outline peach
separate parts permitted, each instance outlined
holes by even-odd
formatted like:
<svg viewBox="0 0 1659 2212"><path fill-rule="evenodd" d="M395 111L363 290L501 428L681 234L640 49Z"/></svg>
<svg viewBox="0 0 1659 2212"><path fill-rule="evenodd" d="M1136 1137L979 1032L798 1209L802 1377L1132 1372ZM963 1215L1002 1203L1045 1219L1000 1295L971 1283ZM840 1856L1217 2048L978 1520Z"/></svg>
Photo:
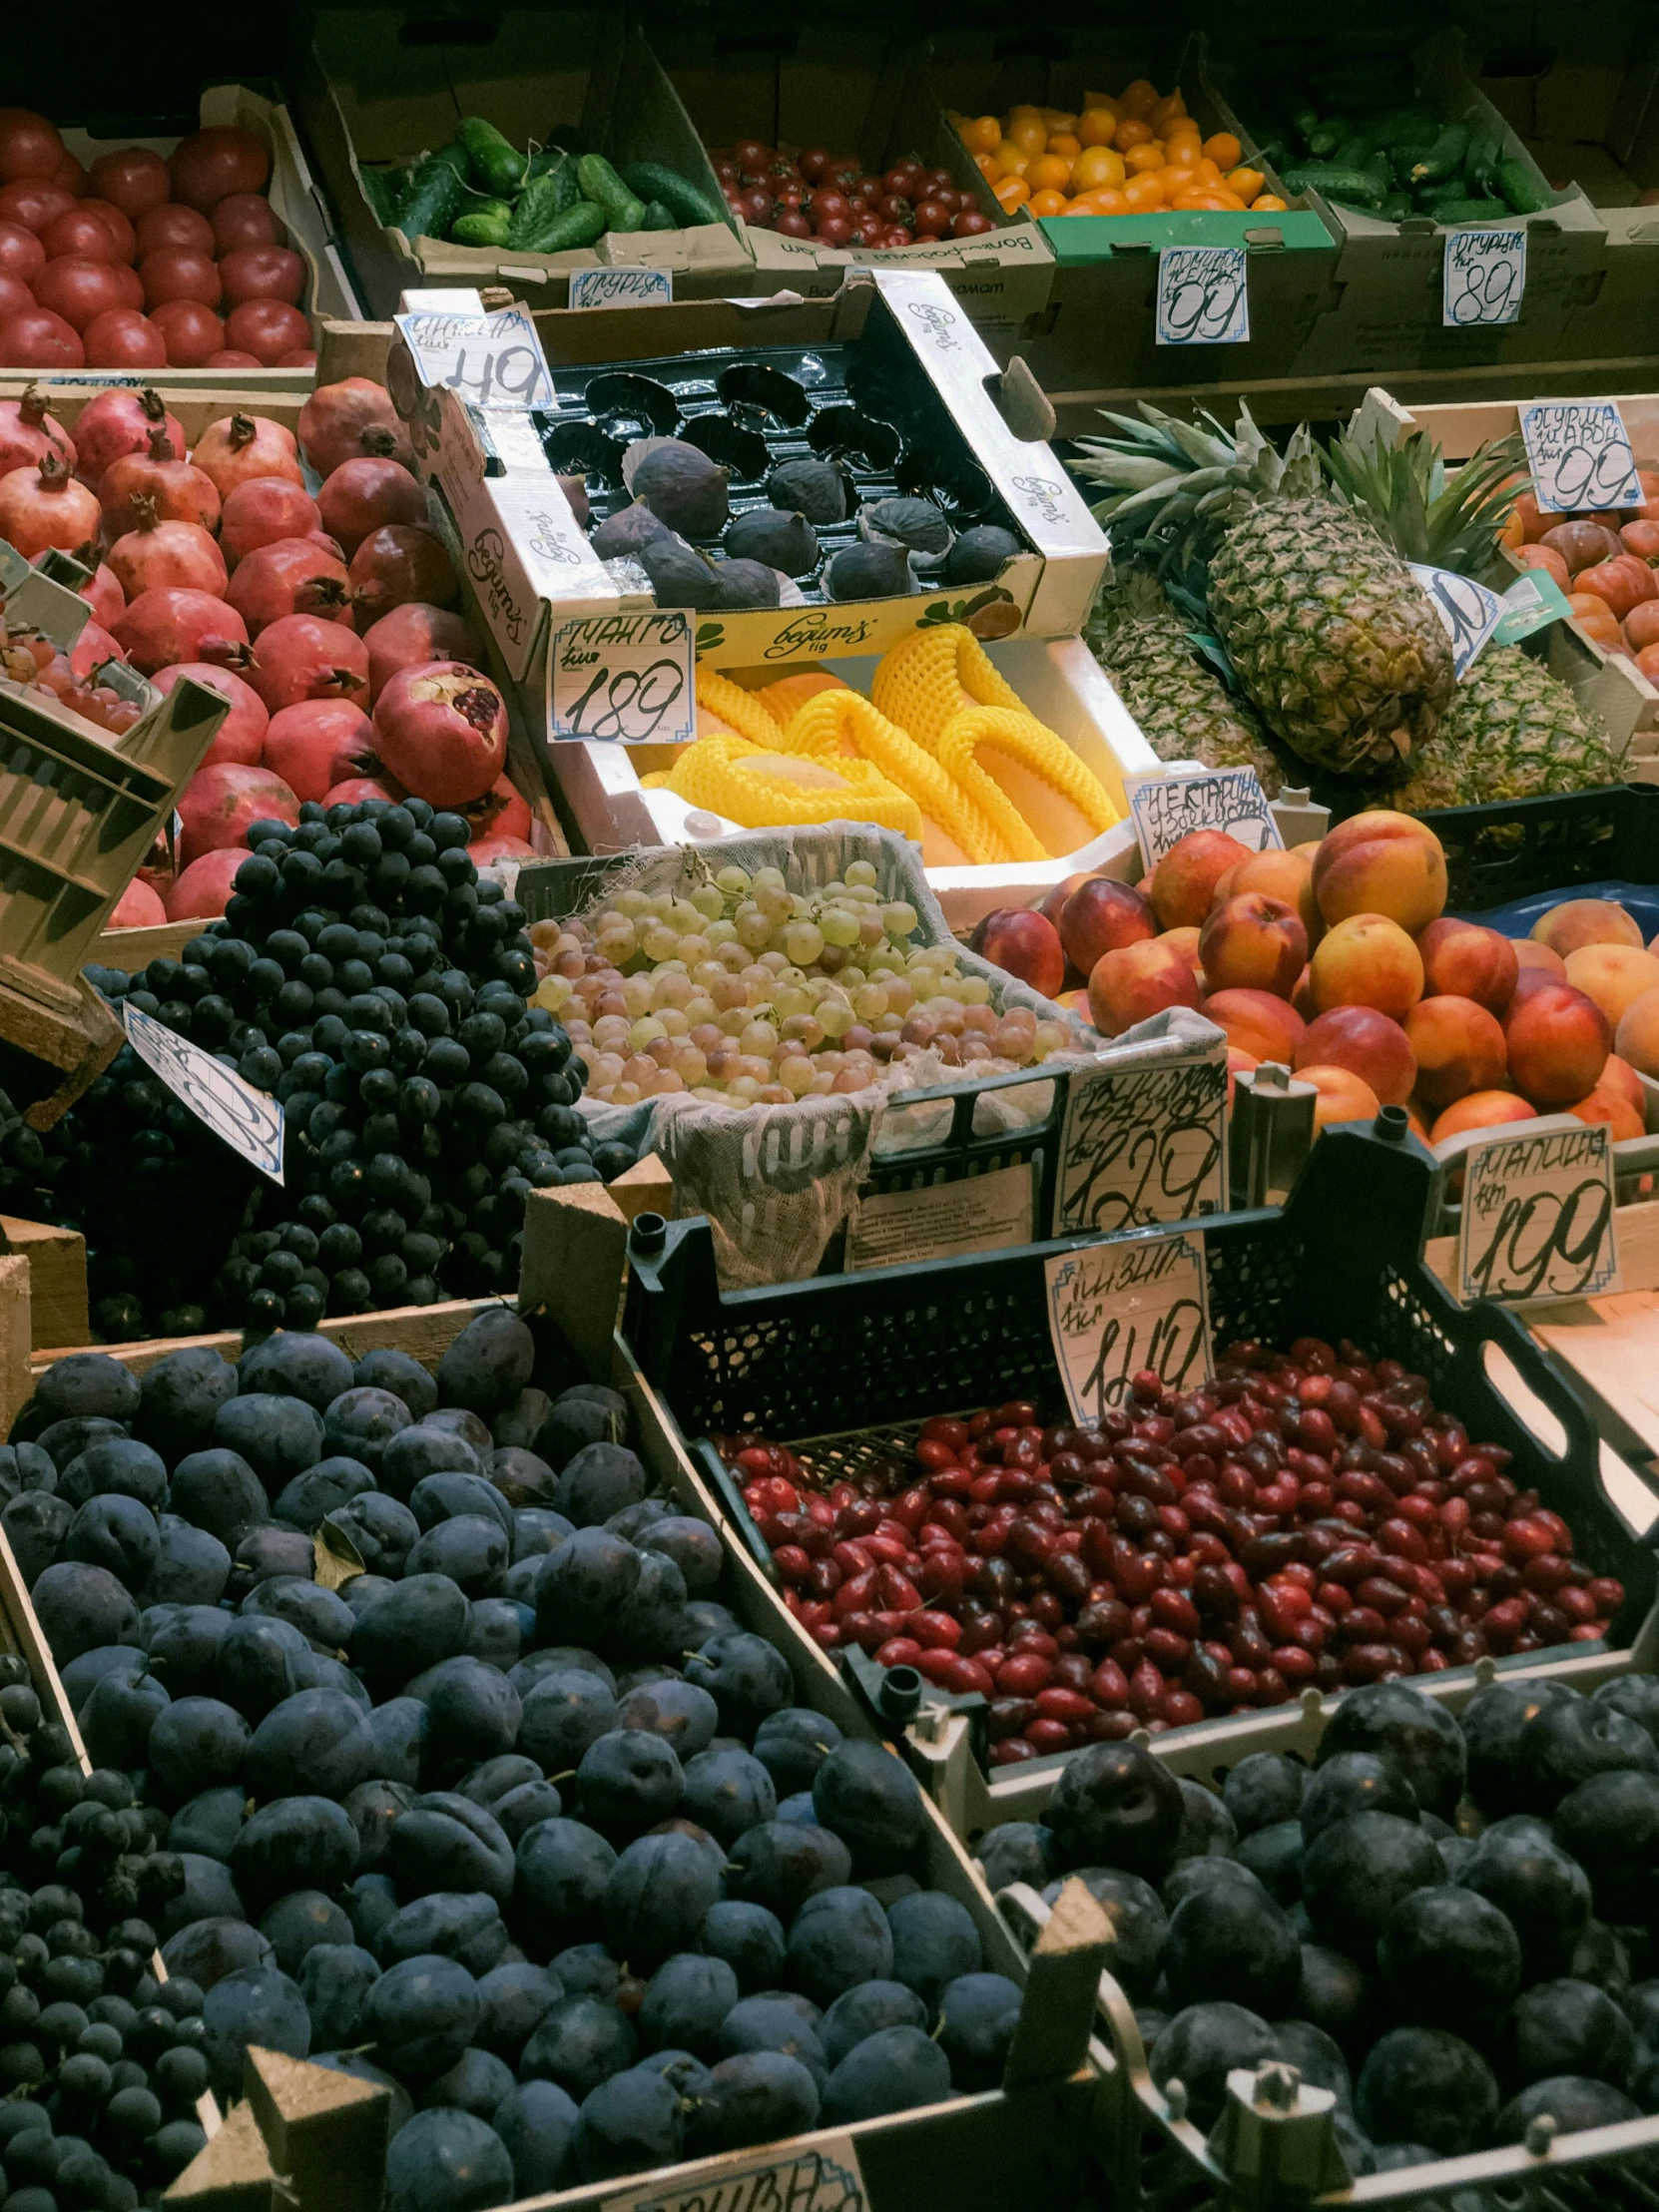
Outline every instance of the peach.
<svg viewBox="0 0 1659 2212"><path fill-rule="evenodd" d="M1533 923L1529 936L1564 957L1581 946L1596 943L1630 945L1640 949L1643 943L1641 928L1617 901L1602 899L1573 899L1552 907Z"/></svg>
<svg viewBox="0 0 1659 2212"><path fill-rule="evenodd" d="M1641 1114L1646 1115L1646 1095L1640 1078L1631 1064L1615 1051L1610 1053L1596 1088L1612 1091L1624 1098Z"/></svg>
<svg viewBox="0 0 1659 2212"><path fill-rule="evenodd" d="M1429 1134L1429 1142L1437 1146L1448 1137L1474 1129L1537 1118L1537 1110L1521 1097L1502 1089L1490 1089L1466 1095L1443 1110L1433 1122Z"/></svg>
<svg viewBox="0 0 1659 2212"><path fill-rule="evenodd" d="M1615 1043L1617 1054L1641 1076L1659 1077L1659 988L1643 994L1626 1008L1617 1025Z"/></svg>
<svg viewBox="0 0 1659 2212"><path fill-rule="evenodd" d="M1235 1094L1237 1074L1253 1071L1261 1064L1255 1056L1229 1043L1226 1056L1227 1076L1227 1105L1231 1107Z"/></svg>
<svg viewBox="0 0 1659 2212"><path fill-rule="evenodd" d="M1157 940L1142 940L1106 951L1095 964L1088 979L1088 1000L1095 1026L1105 1035L1116 1037L1135 1024L1174 1006L1198 1007L1198 979L1190 962L1179 950Z"/></svg>
<svg viewBox="0 0 1659 2212"><path fill-rule="evenodd" d="M1516 957L1519 975L1524 975L1528 970L1543 971L1558 979L1565 978L1565 963L1561 953L1528 937L1510 941Z"/></svg>
<svg viewBox="0 0 1659 2212"><path fill-rule="evenodd" d="M1287 998L1308 958L1308 933L1294 905L1259 891L1247 891L1226 899L1211 910L1202 927L1198 948L1207 984L1213 990L1240 987L1265 989Z"/></svg>
<svg viewBox="0 0 1659 2212"><path fill-rule="evenodd" d="M1624 944L1594 943L1578 947L1565 957L1566 980L1594 1000L1615 1030L1627 1007L1645 992L1659 986L1659 956Z"/></svg>
<svg viewBox="0 0 1659 2212"><path fill-rule="evenodd" d="M1642 1115L1631 1106L1627 1099L1605 1083L1600 1083L1585 1097L1564 1110L1589 1124L1602 1123L1607 1124L1612 1142L1641 1137L1646 1133Z"/></svg>
<svg viewBox="0 0 1659 2212"><path fill-rule="evenodd" d="M972 932L969 948L999 968L1021 979L1046 998L1052 998L1064 980L1065 955L1053 924L1031 907L1000 907L985 915Z"/></svg>
<svg viewBox="0 0 1659 2212"><path fill-rule="evenodd" d="M1320 1015L1309 1026L1296 1051L1299 1068L1304 1064L1345 1067L1365 1081L1383 1104L1403 1104L1410 1095L1415 1074L1415 1061L1404 1030L1395 1022L1366 1006L1342 1006Z"/></svg>
<svg viewBox="0 0 1659 2212"><path fill-rule="evenodd" d="M1055 997L1054 1003L1086 1025L1092 1025L1092 1015L1086 988L1080 987L1064 990Z"/></svg>
<svg viewBox="0 0 1659 2212"><path fill-rule="evenodd" d="M1423 993L1423 965L1416 947L1404 927L1386 916L1369 911L1347 916L1334 925L1314 953L1310 963L1313 997L1321 1013L1341 1004L1367 1005L1400 1022Z"/></svg>
<svg viewBox="0 0 1659 2212"><path fill-rule="evenodd" d="M1063 904L1055 923L1067 958L1080 973L1087 977L1105 952L1155 937L1160 925L1147 898L1133 886L1106 876L1086 876Z"/></svg>
<svg viewBox="0 0 1659 2212"><path fill-rule="evenodd" d="M1061 911L1069 899L1083 884L1093 879L1088 873L1074 873L1067 876L1047 893L1040 903L1038 909L1058 930Z"/></svg>
<svg viewBox="0 0 1659 2212"><path fill-rule="evenodd" d="M1216 902L1257 891L1296 907L1312 944L1323 934L1325 924L1312 890L1312 863L1317 844L1289 849L1267 847L1227 870L1216 886Z"/></svg>
<svg viewBox="0 0 1659 2212"><path fill-rule="evenodd" d="M1453 993L1419 1001L1407 1017L1405 1031L1418 1066L1418 1094L1429 1108L1440 1109L1471 1093L1496 1088L1504 1081L1507 1059L1504 1033L1494 1014L1473 1000Z"/></svg>
<svg viewBox="0 0 1659 2212"><path fill-rule="evenodd" d="M1291 1003L1305 1022L1310 1022L1317 1017L1319 1009L1314 996L1311 968L1305 966L1291 995Z"/></svg>
<svg viewBox="0 0 1659 2212"><path fill-rule="evenodd" d="M1333 1123L1375 1119L1381 1109L1380 1101L1370 1085L1348 1068L1340 1065L1313 1063L1297 1070L1297 1079L1313 1085L1319 1093L1315 1108L1315 1130L1316 1136Z"/></svg>
<svg viewBox="0 0 1659 2212"><path fill-rule="evenodd" d="M1153 870L1151 896L1161 928L1203 923L1213 901L1217 883L1230 867L1250 857L1250 848L1223 831L1203 830L1180 838Z"/></svg>
<svg viewBox="0 0 1659 2212"><path fill-rule="evenodd" d="M1204 984L1200 958L1201 929L1193 924L1161 932L1159 941L1177 950L1190 961L1199 977L1201 990Z"/></svg>
<svg viewBox="0 0 1659 2212"><path fill-rule="evenodd" d="M1444 854L1436 835L1411 816L1380 808L1359 814L1337 825L1324 838L1313 868L1313 888L1324 918L1332 925L1362 914L1381 914L1413 935L1440 914L1445 902L1447 882Z"/></svg>
<svg viewBox="0 0 1659 2212"><path fill-rule="evenodd" d="M1469 999L1500 1016L1513 993L1519 965L1514 943L1498 931L1483 925L1444 916L1430 922L1417 936L1417 947L1423 962L1425 996L1449 994Z"/></svg>
<svg viewBox="0 0 1659 2212"><path fill-rule="evenodd" d="M1202 1011L1226 1032L1230 1044L1255 1056L1258 1060L1294 1067L1297 1047L1305 1028L1302 1019L1285 1000L1263 990L1244 987L1224 990L1204 999Z"/></svg>
<svg viewBox="0 0 1659 2212"><path fill-rule="evenodd" d="M1595 1002L1566 982L1535 988L1512 1007L1504 1029L1510 1081L1516 1090L1541 1110L1559 1110L1594 1089L1613 1044L1612 1028Z"/></svg>

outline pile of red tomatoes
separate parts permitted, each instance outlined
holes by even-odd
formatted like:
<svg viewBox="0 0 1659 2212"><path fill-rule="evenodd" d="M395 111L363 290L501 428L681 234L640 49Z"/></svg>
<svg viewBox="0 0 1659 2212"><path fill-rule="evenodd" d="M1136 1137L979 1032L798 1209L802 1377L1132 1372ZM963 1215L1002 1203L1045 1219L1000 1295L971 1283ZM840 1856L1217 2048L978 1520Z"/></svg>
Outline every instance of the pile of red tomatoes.
<svg viewBox="0 0 1659 2212"><path fill-rule="evenodd" d="M305 263L289 247L266 194L271 172L271 152L254 134L233 126L209 126L181 140L170 158L133 146L102 155L88 173L48 118L14 107L0 110L0 366L50 370L312 366L312 329L299 304L306 278Z"/></svg>
<svg viewBox="0 0 1659 2212"><path fill-rule="evenodd" d="M863 172L857 158L811 147L794 156L755 141L743 141L728 150L709 150L729 205L749 226L841 249L885 250L935 240L961 240L992 232L996 227L969 191L956 188L949 169L928 170L913 155L896 163L883 175Z"/></svg>

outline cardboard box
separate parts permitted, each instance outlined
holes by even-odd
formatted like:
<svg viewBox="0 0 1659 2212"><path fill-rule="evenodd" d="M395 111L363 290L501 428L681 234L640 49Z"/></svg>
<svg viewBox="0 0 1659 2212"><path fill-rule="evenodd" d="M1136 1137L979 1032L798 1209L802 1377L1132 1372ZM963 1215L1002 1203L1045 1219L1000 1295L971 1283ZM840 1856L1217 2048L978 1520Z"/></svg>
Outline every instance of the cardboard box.
<svg viewBox="0 0 1659 2212"><path fill-rule="evenodd" d="M578 127L586 144L616 163L652 160L677 170L721 207L724 200L690 120L643 37L621 34L608 12L557 13L515 8L490 22L483 40L465 36L471 24L455 20L455 39L403 43L399 12L346 8L319 11L302 84L303 116L342 220L351 259L370 313L389 316L404 289L503 283L536 305L564 305L571 270L639 265L669 271L677 297L709 297L749 287L753 259L734 220L669 232L606 235L594 248L553 255L467 248L436 240L410 241L380 221L362 183L363 168L398 164L449 142L460 115L481 114L517 145L546 143L562 124Z"/></svg>
<svg viewBox="0 0 1659 2212"><path fill-rule="evenodd" d="M1087 618L1108 556L1105 538L1047 443L1014 436L990 395L995 361L936 274L859 273L831 299L710 302L537 314L536 327L551 366L646 361L710 349L847 343L873 349L880 374L919 380L976 463L991 479L1031 550L1009 562L996 583L880 600L800 606L699 619L698 654L716 668L779 665L883 649L923 622L967 618L976 608L994 614L1000 627L980 624L989 636L1071 637ZM489 415L487 452L477 418L451 389L424 392L392 364L393 394L416 393L407 411L418 465L443 494L458 529L470 578L535 728L546 733L549 637L558 623L642 606L594 556L567 503L527 415Z"/></svg>

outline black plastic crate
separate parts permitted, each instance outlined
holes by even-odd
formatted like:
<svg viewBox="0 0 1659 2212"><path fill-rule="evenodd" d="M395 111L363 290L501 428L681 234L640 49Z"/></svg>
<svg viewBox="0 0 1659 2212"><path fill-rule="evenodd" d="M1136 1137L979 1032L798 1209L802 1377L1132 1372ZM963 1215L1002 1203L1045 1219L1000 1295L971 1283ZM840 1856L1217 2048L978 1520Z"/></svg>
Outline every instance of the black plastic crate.
<svg viewBox="0 0 1659 2212"><path fill-rule="evenodd" d="M1449 880L1447 910L1472 916L1517 899L1552 893L1567 896L1591 886L1659 884L1659 785L1612 785L1588 791L1429 812L1421 818L1444 846Z"/></svg>

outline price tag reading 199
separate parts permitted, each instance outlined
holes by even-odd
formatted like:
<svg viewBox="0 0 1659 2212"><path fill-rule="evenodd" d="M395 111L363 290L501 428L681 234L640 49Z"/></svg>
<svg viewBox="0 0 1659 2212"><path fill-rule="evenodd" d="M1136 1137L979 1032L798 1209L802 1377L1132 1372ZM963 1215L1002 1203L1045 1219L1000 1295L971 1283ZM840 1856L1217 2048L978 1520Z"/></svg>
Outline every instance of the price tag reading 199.
<svg viewBox="0 0 1659 2212"><path fill-rule="evenodd" d="M549 653L550 731L555 739L629 743L676 743L695 738L694 642L686 616L679 612L642 612L589 618L566 624L554 633Z"/></svg>

